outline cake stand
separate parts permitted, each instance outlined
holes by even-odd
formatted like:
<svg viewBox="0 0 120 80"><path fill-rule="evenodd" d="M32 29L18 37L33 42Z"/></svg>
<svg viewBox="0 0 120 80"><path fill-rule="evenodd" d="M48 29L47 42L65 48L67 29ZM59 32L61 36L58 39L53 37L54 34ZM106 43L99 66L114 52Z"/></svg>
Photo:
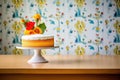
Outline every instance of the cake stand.
<svg viewBox="0 0 120 80"><path fill-rule="evenodd" d="M46 49L55 48L59 48L59 46L49 47L26 47L18 46L15 48L22 49L33 49L34 51L34 55L33 53L32 59L31 57L28 61L28 63L44 63L49 62L42 56L41 52L41 49Z"/></svg>

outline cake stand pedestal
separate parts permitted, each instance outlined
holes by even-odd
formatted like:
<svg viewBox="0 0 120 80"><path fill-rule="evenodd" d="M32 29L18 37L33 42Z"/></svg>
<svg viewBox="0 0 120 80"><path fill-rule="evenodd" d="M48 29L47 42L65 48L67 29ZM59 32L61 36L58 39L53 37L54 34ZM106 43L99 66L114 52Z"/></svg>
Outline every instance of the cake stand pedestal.
<svg viewBox="0 0 120 80"><path fill-rule="evenodd" d="M55 48L59 48L59 46L49 47L24 47L18 46L15 48L22 49L33 49L34 51L34 53L31 59L28 60L28 63L47 63L48 61L43 57L41 53L41 49L46 49Z"/></svg>

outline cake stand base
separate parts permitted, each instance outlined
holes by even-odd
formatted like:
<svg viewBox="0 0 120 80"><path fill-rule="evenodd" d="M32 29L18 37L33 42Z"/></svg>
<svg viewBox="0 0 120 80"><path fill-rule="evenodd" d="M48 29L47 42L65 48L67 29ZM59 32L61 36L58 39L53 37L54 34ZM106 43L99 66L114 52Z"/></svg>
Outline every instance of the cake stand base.
<svg viewBox="0 0 120 80"><path fill-rule="evenodd" d="M48 62L41 54L41 49L34 49L34 53L31 59L28 60L28 63L47 63Z"/></svg>
<svg viewBox="0 0 120 80"><path fill-rule="evenodd" d="M43 57L41 53L41 49L46 49L55 48L59 48L59 46L47 47L28 47L16 46L16 48L21 49L30 49L34 50L33 56L26 62L31 63L47 63L48 61Z"/></svg>

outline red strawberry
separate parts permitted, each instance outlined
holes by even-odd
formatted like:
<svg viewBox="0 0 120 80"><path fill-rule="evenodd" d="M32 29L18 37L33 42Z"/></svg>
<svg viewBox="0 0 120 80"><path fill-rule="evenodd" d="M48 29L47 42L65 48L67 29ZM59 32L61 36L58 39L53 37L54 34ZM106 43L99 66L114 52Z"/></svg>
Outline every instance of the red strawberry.
<svg viewBox="0 0 120 80"><path fill-rule="evenodd" d="M26 30L30 30L33 29L35 22L32 22L30 21L26 23Z"/></svg>

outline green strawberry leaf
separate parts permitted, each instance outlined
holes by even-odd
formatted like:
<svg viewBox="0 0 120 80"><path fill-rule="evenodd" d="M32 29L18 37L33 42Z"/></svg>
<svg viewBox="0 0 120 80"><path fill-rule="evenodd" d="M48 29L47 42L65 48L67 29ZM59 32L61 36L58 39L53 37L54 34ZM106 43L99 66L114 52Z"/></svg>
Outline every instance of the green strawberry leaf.
<svg viewBox="0 0 120 80"><path fill-rule="evenodd" d="M44 34L45 29L46 31L46 27L45 23L41 23L43 24L39 24L38 26L38 28L39 26Z"/></svg>

